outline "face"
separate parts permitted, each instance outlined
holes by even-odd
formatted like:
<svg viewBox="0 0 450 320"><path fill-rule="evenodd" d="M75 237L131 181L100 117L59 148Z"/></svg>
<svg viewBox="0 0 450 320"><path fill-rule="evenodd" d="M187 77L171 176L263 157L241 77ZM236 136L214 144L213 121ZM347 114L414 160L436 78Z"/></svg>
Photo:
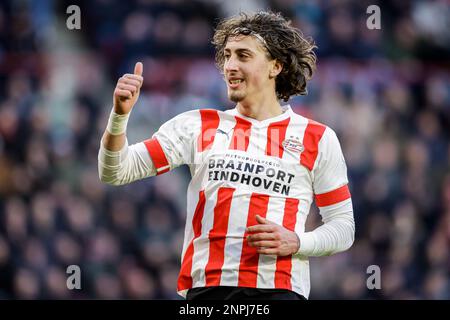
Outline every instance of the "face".
<svg viewBox="0 0 450 320"><path fill-rule="evenodd" d="M254 36L243 36L233 37L228 40L224 50L225 61L224 62L224 75L228 91L228 98L234 102L240 102L244 100L251 100L267 93L275 90L275 76L280 72L276 68L280 68L274 60L269 60L267 52L263 46Z"/></svg>

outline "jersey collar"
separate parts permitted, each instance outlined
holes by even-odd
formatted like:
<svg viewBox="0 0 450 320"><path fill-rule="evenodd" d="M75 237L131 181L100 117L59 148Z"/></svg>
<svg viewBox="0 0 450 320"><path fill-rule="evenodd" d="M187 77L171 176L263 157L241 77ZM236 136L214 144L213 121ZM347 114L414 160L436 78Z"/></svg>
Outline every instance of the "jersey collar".
<svg viewBox="0 0 450 320"><path fill-rule="evenodd" d="M283 113L277 116L273 117L260 121L253 118L251 118L241 114L237 109L235 106L235 108L230 110L226 110L225 112L230 114L244 119L252 123L252 125L259 126L264 126L271 123L276 122L278 122L286 119L290 117L293 111L292 110L290 104L281 106Z"/></svg>

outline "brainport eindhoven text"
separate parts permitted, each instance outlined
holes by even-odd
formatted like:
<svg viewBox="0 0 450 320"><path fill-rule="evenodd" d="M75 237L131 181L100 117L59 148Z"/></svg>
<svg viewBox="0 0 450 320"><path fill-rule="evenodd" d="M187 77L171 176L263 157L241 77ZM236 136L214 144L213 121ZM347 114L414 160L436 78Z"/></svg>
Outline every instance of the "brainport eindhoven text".
<svg viewBox="0 0 450 320"><path fill-rule="evenodd" d="M227 181L250 185L254 187L261 188L288 196L290 189L289 183L290 184L295 175L286 172L278 168L269 167L265 165L252 163L243 160L223 159L214 159L210 158L208 165L208 181Z"/></svg>

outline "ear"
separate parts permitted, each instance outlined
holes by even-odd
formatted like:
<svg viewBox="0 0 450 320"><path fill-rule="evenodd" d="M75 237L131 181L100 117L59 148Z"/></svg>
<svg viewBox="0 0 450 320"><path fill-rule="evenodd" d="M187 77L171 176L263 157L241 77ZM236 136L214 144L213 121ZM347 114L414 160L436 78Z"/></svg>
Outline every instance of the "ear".
<svg viewBox="0 0 450 320"><path fill-rule="evenodd" d="M272 61L271 69L269 75L270 78L274 78L282 71L283 67L283 66L279 60L275 59Z"/></svg>

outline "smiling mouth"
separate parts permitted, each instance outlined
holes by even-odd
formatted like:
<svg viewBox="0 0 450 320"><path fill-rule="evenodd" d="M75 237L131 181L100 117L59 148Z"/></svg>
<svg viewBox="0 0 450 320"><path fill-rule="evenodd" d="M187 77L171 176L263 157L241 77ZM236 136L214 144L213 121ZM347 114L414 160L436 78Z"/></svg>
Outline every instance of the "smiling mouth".
<svg viewBox="0 0 450 320"><path fill-rule="evenodd" d="M240 84L244 82L242 79L234 79L232 80L228 80L229 87L231 88L235 88L239 86Z"/></svg>

